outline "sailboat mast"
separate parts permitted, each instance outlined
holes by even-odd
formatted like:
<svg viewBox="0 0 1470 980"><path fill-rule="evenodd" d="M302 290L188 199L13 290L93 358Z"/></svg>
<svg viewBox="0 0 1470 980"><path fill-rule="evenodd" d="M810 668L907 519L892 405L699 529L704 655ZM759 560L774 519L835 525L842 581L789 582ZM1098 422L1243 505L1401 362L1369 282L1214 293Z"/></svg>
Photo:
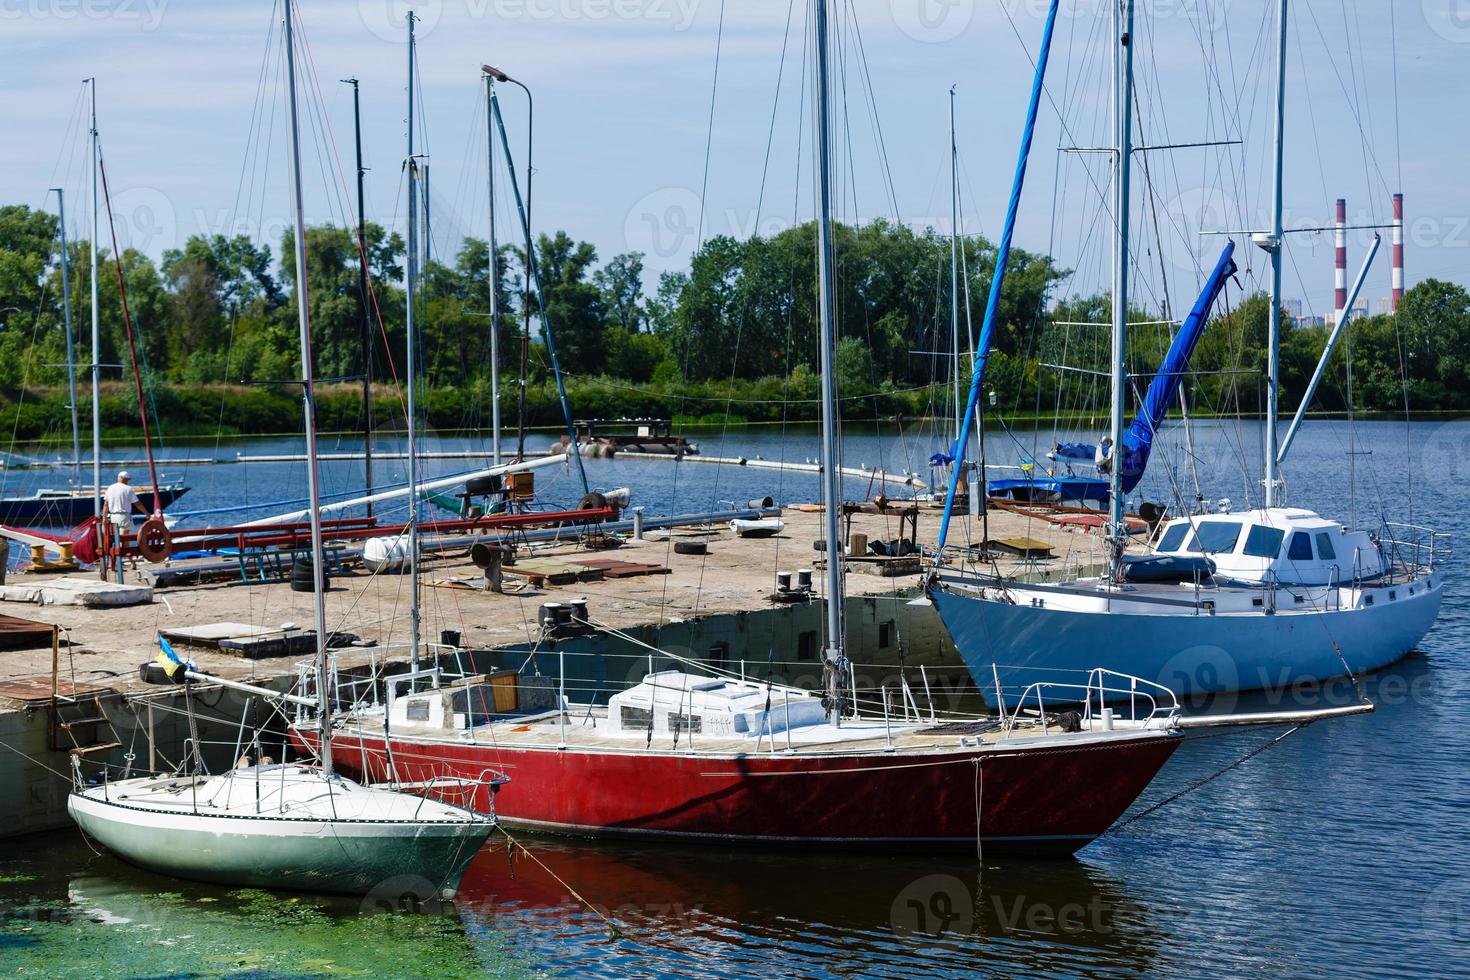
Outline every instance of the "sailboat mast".
<svg viewBox="0 0 1470 980"><path fill-rule="evenodd" d="M69 405L72 433L73 450L72 465L77 468L80 462L80 446L77 401L76 366L69 279L69 256L65 217L64 192L62 188L53 188L57 196L61 251L61 265L69 395Z"/></svg>
<svg viewBox="0 0 1470 980"><path fill-rule="evenodd" d="M826 0L815 0L815 88L817 129L815 171L817 215L819 320L822 411L821 415L822 469L826 549L827 645L824 654L829 716L838 724L841 718L841 693L845 663L844 649L842 548L840 539L842 498L837 428L837 402L835 368L835 338L829 136L830 132Z"/></svg>
<svg viewBox="0 0 1470 980"><path fill-rule="evenodd" d="M950 129L951 214L951 320L952 366L955 421L954 466L963 466L964 447L959 444L963 419L964 406L961 393L961 380L962 368L959 326L959 303L960 291L958 245L959 239L957 154L955 118L955 85L949 89Z"/></svg>
<svg viewBox="0 0 1470 980"><path fill-rule="evenodd" d="M1128 539L1122 482L1124 416L1126 412L1129 242L1133 61L1132 46L1133 0L1120 0L1113 8L1115 78L1113 92L1113 116L1117 140L1114 158L1114 209L1116 228L1112 275L1112 363L1110 429L1110 523L1113 542L1112 572L1115 577Z"/></svg>
<svg viewBox="0 0 1470 980"><path fill-rule="evenodd" d="M414 85L416 49L415 30L416 16L411 10L407 16L408 43L407 126L408 215L407 220L408 237L406 267L406 359L407 465L409 508L407 527L407 542L411 583L410 648L412 670L419 669L420 631L420 596L418 574L418 513L419 509L418 468L416 449L416 373L415 290L418 268L417 163L414 153Z"/></svg>
<svg viewBox="0 0 1470 980"><path fill-rule="evenodd" d="M325 601L322 585L324 566L318 478L315 403L308 297L306 278L306 248L294 53L292 0L284 0L285 43L287 66L292 201L297 301L307 462L307 473L317 658L321 760L323 771L332 772L330 704L328 689L328 669Z"/></svg>
<svg viewBox="0 0 1470 980"><path fill-rule="evenodd" d="M365 430L364 461L365 493L371 497L373 490L372 460L373 438L373 421L372 390L373 342L370 318L365 228L365 169L363 165L359 80L354 77L345 80L353 89L357 208L357 224L359 279L360 335L363 363L362 394ZM366 505L366 516L373 517L372 503Z"/></svg>
<svg viewBox="0 0 1470 980"><path fill-rule="evenodd" d="M1269 240L1258 243L1270 253L1271 275L1270 306L1268 318L1268 359L1266 393L1264 448L1264 503L1267 509L1278 505L1277 426L1280 362L1282 284L1284 123L1288 16L1288 0L1278 0L1278 26L1276 110L1274 128L1272 222Z"/></svg>
<svg viewBox="0 0 1470 980"><path fill-rule="evenodd" d="M499 355L500 312L498 301L499 282L495 210L495 171L496 157L494 133L494 80L487 71L482 74L485 88L486 110L488 213L488 277L489 292L492 456L493 465L499 466L502 462L501 441Z"/></svg>
<svg viewBox="0 0 1470 980"><path fill-rule="evenodd" d="M99 199L98 166L99 150L96 111L96 80L94 76L88 80L90 87L90 175L91 179L90 264L91 368L94 497L94 515L100 523L102 512L100 392L100 368L99 261Z"/></svg>

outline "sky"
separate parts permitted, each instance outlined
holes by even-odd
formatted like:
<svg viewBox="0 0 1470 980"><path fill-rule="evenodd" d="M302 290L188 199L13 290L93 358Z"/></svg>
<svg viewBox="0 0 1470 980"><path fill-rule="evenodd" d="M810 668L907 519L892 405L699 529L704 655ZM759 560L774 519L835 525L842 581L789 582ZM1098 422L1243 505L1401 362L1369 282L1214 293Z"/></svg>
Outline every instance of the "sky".
<svg viewBox="0 0 1470 980"><path fill-rule="evenodd" d="M434 251L451 259L462 236L487 233L486 140L480 64L491 62L525 83L535 96L533 226L593 242L603 260L626 250L645 252L651 290L657 271L682 268L703 237L777 230L811 215L809 58L804 56L809 0L430 0L300 0L305 47L300 66L307 220L347 222L353 209L351 75L360 79L369 220L404 228L406 9L419 14L419 151L429 163ZM278 5L256 0L0 0L0 202L55 207L51 186L66 189L69 233L85 237L83 77L96 76L98 121L120 239L156 257L195 234L245 233L277 247L289 220ZM1330 225L1335 197L1346 197L1351 224L1386 223L1393 190L1406 194L1406 278L1470 281L1470 195L1463 177L1470 136L1459 101L1470 86L1470 4L1463 0L1291 0L1284 203L1288 228ZM999 236L1046 7L1045 0L831 0L840 218L886 218L949 233L949 88L954 86L965 232ZM1257 0L1139 0L1133 47L1138 81L1138 144L1134 173L1135 297L1148 306L1193 293L1223 240L1199 232L1258 228L1269 218L1275 5ZM1106 288L1110 231L1107 156L1065 150L1108 145L1109 30L1106 0L1064 0L1015 239L1019 247L1052 253L1072 273L1059 291L1080 296ZM1332 307L1331 234L1291 235L1284 295L1321 315ZM518 167L526 145L525 95L514 86L497 86ZM1390 291L1388 231L1363 291L1370 308ZM501 239L514 237L503 170L496 194ZM1374 233L1364 229L1349 235L1350 280ZM1266 281L1259 252L1243 264L1252 286ZM1220 143L1170 150L1160 144Z"/></svg>

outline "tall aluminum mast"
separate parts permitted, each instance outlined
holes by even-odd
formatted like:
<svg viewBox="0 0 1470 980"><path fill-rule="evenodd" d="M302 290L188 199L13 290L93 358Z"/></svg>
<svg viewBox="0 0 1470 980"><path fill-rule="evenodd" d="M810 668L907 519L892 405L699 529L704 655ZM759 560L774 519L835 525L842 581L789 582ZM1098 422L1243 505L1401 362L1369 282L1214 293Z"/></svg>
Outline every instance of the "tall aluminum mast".
<svg viewBox="0 0 1470 980"><path fill-rule="evenodd" d="M412 670L418 670L421 635L421 616L418 568L418 547L419 479L416 449L416 376L415 289L418 266L417 163L414 152L414 83L416 50L415 31L416 16L411 10L407 16L408 44L407 122L408 234L406 268L406 360L407 466L409 509L407 525L407 543L411 582L410 655Z"/></svg>
<svg viewBox="0 0 1470 980"><path fill-rule="evenodd" d="M498 300L499 282L495 210L495 173L496 155L494 133L494 79L489 73L482 71L485 90L487 122L488 265L490 341L492 460L497 467L502 463L501 438L499 361L499 347L500 315Z"/></svg>
<svg viewBox="0 0 1470 980"><path fill-rule="evenodd" d="M94 515L100 523L102 512L100 394L100 325L99 302L99 185L98 174L100 154L96 114L96 78L88 79L90 87L90 174L91 178L90 267L91 363L94 500Z"/></svg>
<svg viewBox="0 0 1470 980"><path fill-rule="evenodd" d="M1271 299L1268 320L1268 360L1266 390L1264 476L1264 503L1267 508L1278 506L1277 425L1280 367L1282 279L1284 123L1287 33L1288 29L1288 0L1278 0L1277 84L1273 158L1273 189L1271 230L1267 239L1257 236L1255 243L1269 252L1271 267Z"/></svg>
<svg viewBox="0 0 1470 980"><path fill-rule="evenodd" d="M80 462L80 448L77 395L75 347L70 294L70 282L69 257L63 188L52 188L57 195L61 250L61 262L69 399L73 449L72 465L78 469Z"/></svg>
<svg viewBox="0 0 1470 980"><path fill-rule="evenodd" d="M844 593L842 544L840 540L842 500L836 386L833 248L830 185L830 103L828 69L826 0L815 0L816 79L815 84L817 139L815 174L817 211L819 319L822 410L822 468L826 545L827 645L824 655L829 716L840 725L846 669L843 605Z"/></svg>
<svg viewBox="0 0 1470 980"><path fill-rule="evenodd" d="M1122 486L1122 459L1127 387L1128 278L1129 264L1130 184L1132 147L1133 56L1132 50L1133 0L1119 0L1113 10L1115 78L1112 97L1116 142L1114 161L1114 212L1116 224L1112 277L1112 376L1110 422L1110 487L1109 504L1112 547L1111 573L1115 578L1128 537L1125 515L1125 496Z"/></svg>
<svg viewBox="0 0 1470 980"><path fill-rule="evenodd" d="M308 297L306 278L306 248L294 53L292 0L284 0L285 44L287 64L291 175L297 304L302 374L303 405L305 428L315 627L316 631L321 760L324 771L332 772L330 706L325 601L322 583L325 567L321 522L318 477L315 402Z"/></svg>

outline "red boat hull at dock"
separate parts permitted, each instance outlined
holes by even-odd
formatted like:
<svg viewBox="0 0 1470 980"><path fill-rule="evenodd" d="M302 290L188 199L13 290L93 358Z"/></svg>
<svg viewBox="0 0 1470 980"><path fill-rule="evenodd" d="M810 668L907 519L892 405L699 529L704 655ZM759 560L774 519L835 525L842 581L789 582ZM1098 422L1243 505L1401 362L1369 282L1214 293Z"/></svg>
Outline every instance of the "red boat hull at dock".
<svg viewBox="0 0 1470 980"><path fill-rule="evenodd" d="M977 833L987 851L1070 854L1104 832L1126 811L1178 747L1178 736L1160 734L1100 743L894 756L761 753L737 756L579 751L393 737L391 746L397 780L416 781L447 775L473 779L492 768L511 777L495 798L495 812L507 827L585 837L659 838L757 844L930 849L975 848ZM386 779L383 738L344 732L333 736L333 763L340 771L372 781ZM292 728L293 742L310 751L316 744L316 732Z"/></svg>

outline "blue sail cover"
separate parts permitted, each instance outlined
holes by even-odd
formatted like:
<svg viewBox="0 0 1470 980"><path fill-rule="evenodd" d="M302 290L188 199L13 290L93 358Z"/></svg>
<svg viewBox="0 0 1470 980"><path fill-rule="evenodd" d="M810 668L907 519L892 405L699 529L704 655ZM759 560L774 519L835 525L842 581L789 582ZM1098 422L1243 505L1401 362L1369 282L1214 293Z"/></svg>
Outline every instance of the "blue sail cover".
<svg viewBox="0 0 1470 980"><path fill-rule="evenodd" d="M1192 309L1178 331L1159 369L1149 387L1138 415L1124 434L1121 458L1121 486L1124 493L1131 492L1141 479L1148 462L1155 433L1176 400L1186 369L1209 317L1210 311L1227 279L1238 270L1233 258L1234 242L1230 241L1223 250L1212 273Z"/></svg>

